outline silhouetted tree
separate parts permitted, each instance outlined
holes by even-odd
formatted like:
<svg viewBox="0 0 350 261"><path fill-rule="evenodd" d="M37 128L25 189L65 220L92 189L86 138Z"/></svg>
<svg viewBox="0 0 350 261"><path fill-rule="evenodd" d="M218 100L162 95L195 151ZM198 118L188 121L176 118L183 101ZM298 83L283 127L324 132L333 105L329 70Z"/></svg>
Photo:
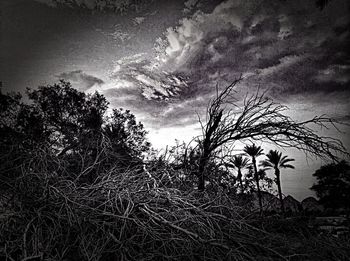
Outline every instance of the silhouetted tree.
<svg viewBox="0 0 350 261"><path fill-rule="evenodd" d="M243 169L248 166L249 160L241 155L235 155L231 160L230 158L230 163L228 164L229 166L237 169L237 178L240 184L241 192L242 194L244 191L244 189L242 177L242 169Z"/></svg>
<svg viewBox="0 0 350 261"><path fill-rule="evenodd" d="M233 94L234 86L243 78L239 78L219 92L218 90L216 97L209 103L206 113L206 122L204 123L199 119L202 129L202 135L199 139L200 147L200 157L197 174L198 178L198 190L205 190L205 175L207 162L214 155L216 150L220 148L231 146L237 141L244 142L250 140L256 140L269 142L281 147L291 147L302 151L307 154L309 153L317 157L332 159L337 159L339 154L350 156L340 140L330 137L324 136L320 136L311 125L317 126L323 128L327 128L339 122L324 116L317 116L311 119L299 122L293 120L284 114L287 109L287 107L274 102L264 94L258 92L254 95L245 97L242 105L236 100Z"/></svg>
<svg viewBox="0 0 350 261"><path fill-rule="evenodd" d="M317 180L315 184L310 188L315 191L320 200L320 203L324 205L327 208L335 209L340 208L344 208L350 211L350 166L346 161L342 160L342 161L325 165L318 169L313 175Z"/></svg>
<svg viewBox="0 0 350 261"><path fill-rule="evenodd" d="M114 109L112 114L107 121L105 126L103 127L104 133L111 141L112 149L109 153L116 153L115 157L120 159L130 164L134 160L141 160L143 157L143 153L147 152L150 147L150 143L146 139L146 132L142 123L137 123L135 116L128 110L118 109Z"/></svg>
<svg viewBox="0 0 350 261"><path fill-rule="evenodd" d="M263 160L261 164L264 168L269 169L274 169L274 172L276 177L275 181L277 185L278 189L278 193L281 207L281 210L283 214L285 213L284 202L283 203L281 184L280 173L280 169L283 168L290 168L294 169L293 165L287 163L294 161L294 159L289 158L286 156L282 157L282 153L277 151L278 150L270 150L268 154L266 154L267 159Z"/></svg>
<svg viewBox="0 0 350 261"><path fill-rule="evenodd" d="M22 103L20 95L10 94L0 94L1 104L0 110L1 118L0 131L2 135L0 141L3 155L13 166L3 169L3 173L14 173L12 170L35 155L37 150L46 149L60 158L64 158L69 163L64 172L73 178L91 182L97 174L114 164L126 167L142 161L142 155L150 146L145 137L146 133L141 123L137 123L134 115L130 111L114 110L111 116L107 117L106 113L108 106L107 99L98 93L86 94L72 88L71 84L62 80L58 83L46 86L41 86L34 90L27 89L29 103Z"/></svg>
<svg viewBox="0 0 350 261"><path fill-rule="evenodd" d="M254 190L255 190L255 184L254 186L255 181L254 174L254 168L252 164L249 164L247 167L247 171L245 175L244 176L244 180L245 188L246 192L248 190L249 193Z"/></svg>
<svg viewBox="0 0 350 261"><path fill-rule="evenodd" d="M266 170L262 168L260 168L258 169L258 173L260 189L262 192L263 190L268 191L272 189L273 180L267 176Z"/></svg>
<svg viewBox="0 0 350 261"><path fill-rule="evenodd" d="M242 79L239 78L231 84L220 93L217 92L217 97L210 104L207 109L207 122L204 126L200 120L202 128L203 135L203 139L199 141L200 147L200 157L198 165L198 170L197 174L198 178L198 190L202 192L205 188L205 174L206 166L208 162L214 151L224 143L220 142L220 136L219 130L222 125L222 119L224 111L222 105L227 98L231 98L231 94L232 88Z"/></svg>
<svg viewBox="0 0 350 261"><path fill-rule="evenodd" d="M260 187L259 182L259 176L256 162L256 158L259 156L263 155L263 149L259 146L257 146L254 144L250 145L248 145L244 147L244 151L247 155L251 157L254 170L254 176L257 188L258 199L259 201L260 212L262 212L263 209L262 202Z"/></svg>

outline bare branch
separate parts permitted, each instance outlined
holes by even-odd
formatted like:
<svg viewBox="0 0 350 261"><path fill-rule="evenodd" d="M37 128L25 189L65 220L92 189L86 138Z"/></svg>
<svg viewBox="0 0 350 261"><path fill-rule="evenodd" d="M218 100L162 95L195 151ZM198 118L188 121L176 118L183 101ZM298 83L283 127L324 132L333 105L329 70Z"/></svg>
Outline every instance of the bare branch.
<svg viewBox="0 0 350 261"><path fill-rule="evenodd" d="M257 140L268 142L280 147L289 148L295 148L302 151L307 155L309 154L324 159L339 160L341 156L346 157L350 156L343 144L340 140L332 137L318 135L315 127L323 128L327 129L332 127L339 131L337 124L342 124L341 122L323 115L314 117L305 121L297 122L284 114L289 108L273 101L266 96L266 92L261 93L258 91L253 95L246 95L240 108L234 101L232 95L233 88L241 79L241 77L228 86L211 101L207 109L207 122L204 126L202 122L201 123L203 134L202 140L203 144L202 151L202 158L198 174L199 177L203 176L203 172L208 159L213 152L218 149L229 144L233 145L237 141Z"/></svg>

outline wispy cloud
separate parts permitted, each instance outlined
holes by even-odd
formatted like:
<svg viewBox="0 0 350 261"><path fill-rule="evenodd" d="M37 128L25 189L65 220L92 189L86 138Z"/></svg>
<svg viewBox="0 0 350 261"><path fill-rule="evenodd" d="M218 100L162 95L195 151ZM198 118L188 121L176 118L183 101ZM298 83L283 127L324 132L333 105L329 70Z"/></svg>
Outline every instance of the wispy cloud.
<svg viewBox="0 0 350 261"><path fill-rule="evenodd" d="M143 54L138 54L118 60L115 64L115 68L113 72L113 78L119 80L123 80L131 83L138 87L139 87L144 98L150 100L152 99L157 100L168 100L178 96L182 90L182 87L187 86L186 82L180 75L170 74L165 71L158 70L156 64L152 63L143 57Z"/></svg>
<svg viewBox="0 0 350 261"><path fill-rule="evenodd" d="M56 76L57 78L66 80L72 83L74 86L82 91L87 91L93 87L99 87L105 83L102 79L99 78L89 74L85 73L81 70L76 70L74 71L64 72Z"/></svg>

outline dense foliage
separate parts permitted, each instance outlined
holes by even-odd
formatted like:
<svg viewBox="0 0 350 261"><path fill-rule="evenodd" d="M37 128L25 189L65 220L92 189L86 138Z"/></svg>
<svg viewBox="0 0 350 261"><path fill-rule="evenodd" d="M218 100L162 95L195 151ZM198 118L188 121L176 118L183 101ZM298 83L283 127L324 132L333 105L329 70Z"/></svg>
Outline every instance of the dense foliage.
<svg viewBox="0 0 350 261"><path fill-rule="evenodd" d="M345 161L340 161L342 162L328 164L323 166L319 169L312 175L316 177L317 181L312 187L312 188L320 199L320 202L326 207L332 209L342 208L350 210L350 168L349 164Z"/></svg>
<svg viewBox="0 0 350 261"><path fill-rule="evenodd" d="M132 161L134 166L142 164L143 153L148 151L150 144L145 140L146 132L141 123L137 123L134 115L122 109L114 109L111 115L106 115L108 103L104 96L97 93L87 94L77 91L67 82L62 81L53 85L39 87L35 90L27 90L28 102L22 102L20 94L1 95L1 127L0 125L2 154L8 164L2 165L1 174L6 177L18 177L21 170L17 168L31 155L44 148L62 158L66 158L68 162L65 171L71 178L78 178L85 182L93 182L99 173L113 164L122 169L127 168Z"/></svg>

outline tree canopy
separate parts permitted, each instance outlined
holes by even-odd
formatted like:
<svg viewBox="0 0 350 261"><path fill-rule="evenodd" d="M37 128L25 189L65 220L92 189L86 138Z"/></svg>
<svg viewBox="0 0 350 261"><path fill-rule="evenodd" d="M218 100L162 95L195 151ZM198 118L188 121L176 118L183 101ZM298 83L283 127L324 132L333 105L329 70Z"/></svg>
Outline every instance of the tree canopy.
<svg viewBox="0 0 350 261"><path fill-rule="evenodd" d="M337 163L331 163L323 166L316 171L313 175L317 180L315 184L310 188L315 191L317 196L320 198L320 202L327 208L335 209L340 208L344 208L350 211L350 165L344 160Z"/></svg>
<svg viewBox="0 0 350 261"><path fill-rule="evenodd" d="M86 180L92 181L97 174L112 164L117 163L122 169L131 165L135 166L142 162L143 154L150 146L146 139L146 132L142 124L137 122L135 117L130 111L121 109L114 109L111 114L107 116L108 102L104 96L96 92L92 94L86 94L73 88L70 83L63 80L55 84L46 86L41 86L33 90L27 89L27 102L23 102L20 94L0 94L1 103L0 112L0 126L2 154L9 164L1 170L2 175L9 176L19 163L29 159L39 150L46 149L60 157L66 157L71 163L68 171L73 177L90 176Z"/></svg>

